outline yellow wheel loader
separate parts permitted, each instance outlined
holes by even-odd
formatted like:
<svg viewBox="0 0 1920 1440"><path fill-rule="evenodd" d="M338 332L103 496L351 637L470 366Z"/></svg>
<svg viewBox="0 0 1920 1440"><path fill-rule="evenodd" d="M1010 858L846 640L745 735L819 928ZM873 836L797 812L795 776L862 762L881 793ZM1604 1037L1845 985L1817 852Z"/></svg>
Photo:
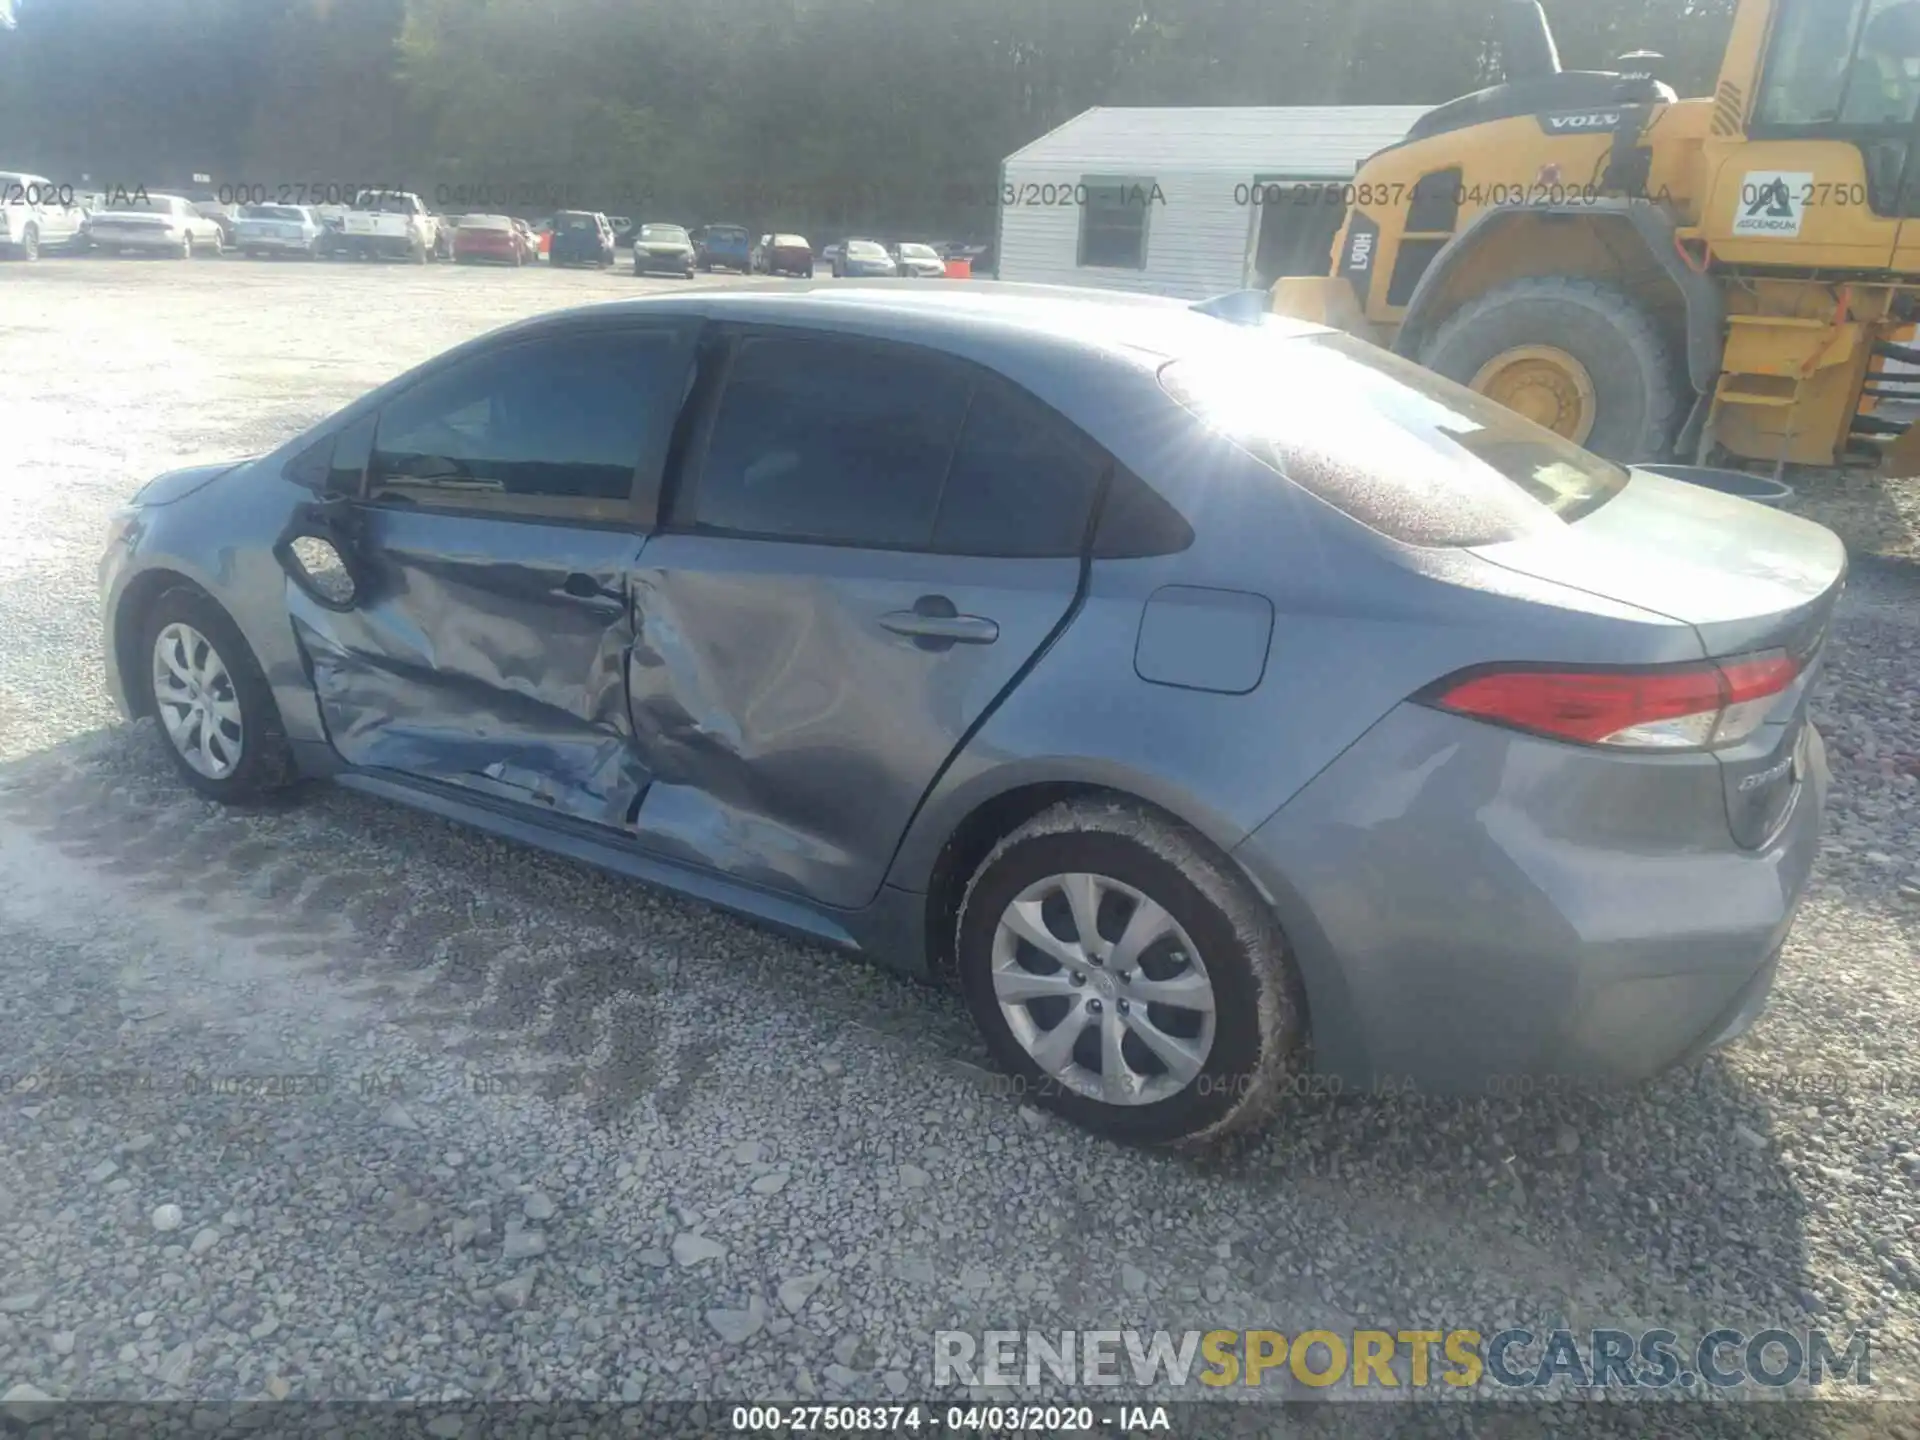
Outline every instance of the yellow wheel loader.
<svg viewBox="0 0 1920 1440"><path fill-rule="evenodd" d="M1538 0L1508 0L1502 34L1505 82L1444 104L1419 119L1402 141L1369 159L1340 198L1349 207L1328 261L1332 275L1278 280L1271 308L1348 330L1414 359L1613 459L1706 461L1717 453L1770 465L1870 466L1887 475L1920 475L1920 432L1903 401L1920 402L1920 349L1911 345L1920 287L1920 0L1740 0L1714 95L1685 101L1647 71L1657 56L1627 55L1614 72L1564 71Z"/></svg>

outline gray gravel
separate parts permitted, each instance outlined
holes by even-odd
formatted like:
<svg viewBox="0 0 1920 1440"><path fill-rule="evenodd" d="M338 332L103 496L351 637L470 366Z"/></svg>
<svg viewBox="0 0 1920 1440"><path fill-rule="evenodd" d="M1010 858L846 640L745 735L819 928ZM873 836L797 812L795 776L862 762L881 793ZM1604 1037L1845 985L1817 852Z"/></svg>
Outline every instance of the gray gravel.
<svg viewBox="0 0 1920 1440"><path fill-rule="evenodd" d="M1830 838L1767 1019L1733 1050L1634 1093L1494 1102L1316 1101L1242 1148L1205 1163L1120 1150L1070 1130L1002 1093L956 1000L650 891L347 793L317 788L286 807L239 815L201 803L172 780L147 728L115 723L99 682L92 562L104 516L154 470L260 448L445 344L519 315L586 297L673 286L613 274L51 260L0 278L0 422L9 460L0 493L0 1058L39 1087L0 1098L0 1398L509 1397L597 1400L931 1397L931 1333L940 1328L1432 1328L1873 1325L1880 1397L1914 1396L1920 1293L1920 1084L1909 1058L1920 1023L1920 571L1895 562L1861 564L1818 704L1839 779ZM1272 1433L1416 1432L1346 1405L1271 1420ZM1800 1408L1783 1434L1889 1434L1897 1419ZM1690 1406L1661 1416L1660 1434L1723 1432ZM1525 1415L1476 1420L1475 1434L1538 1433Z"/></svg>

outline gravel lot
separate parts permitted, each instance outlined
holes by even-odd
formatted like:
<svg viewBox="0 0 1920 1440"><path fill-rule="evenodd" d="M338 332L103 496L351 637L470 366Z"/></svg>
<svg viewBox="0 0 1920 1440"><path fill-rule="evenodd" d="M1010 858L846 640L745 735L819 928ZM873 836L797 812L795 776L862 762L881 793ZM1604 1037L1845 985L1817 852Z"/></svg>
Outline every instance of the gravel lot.
<svg viewBox="0 0 1920 1440"><path fill-rule="evenodd" d="M1881 518L1860 556L1819 707L1837 771L1831 836L1766 1020L1733 1050L1635 1093L1494 1102L1316 1101L1242 1149L1205 1163L1113 1149L1023 1107L997 1089L957 1000L679 901L370 800L322 788L265 814L219 811L175 784L149 729L118 724L101 686L92 566L105 515L158 469L259 450L447 344L530 312L677 284L573 271L52 260L0 276L0 1013L0 1070L66 1078L0 1099L0 1386L96 1398L932 1398L931 1333L940 1328L1551 1328L1873 1327L1879 1398L1920 1398L1920 851L1920 572L1912 547L1913 490L1857 500ZM1736 1419L1756 1433L1920 1436L1916 1410L1742 1405ZM1345 1405L1263 1412L1264 1434L1425 1433L1435 1414ZM1449 1416L1447 1434L1538 1434L1538 1415ZM1723 1433L1727 1415L1669 1405L1659 1434ZM1620 1435L1654 1429L1606 1406Z"/></svg>

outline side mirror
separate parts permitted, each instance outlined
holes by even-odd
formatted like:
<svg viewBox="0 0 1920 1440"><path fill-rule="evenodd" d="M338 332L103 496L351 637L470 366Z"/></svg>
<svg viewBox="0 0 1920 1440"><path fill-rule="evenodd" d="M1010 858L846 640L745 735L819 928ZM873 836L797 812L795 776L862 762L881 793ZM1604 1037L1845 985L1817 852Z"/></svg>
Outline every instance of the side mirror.
<svg viewBox="0 0 1920 1440"><path fill-rule="evenodd" d="M299 506L273 550L276 557L293 582L316 603L338 613L352 610L367 591L359 557L357 517L342 500Z"/></svg>

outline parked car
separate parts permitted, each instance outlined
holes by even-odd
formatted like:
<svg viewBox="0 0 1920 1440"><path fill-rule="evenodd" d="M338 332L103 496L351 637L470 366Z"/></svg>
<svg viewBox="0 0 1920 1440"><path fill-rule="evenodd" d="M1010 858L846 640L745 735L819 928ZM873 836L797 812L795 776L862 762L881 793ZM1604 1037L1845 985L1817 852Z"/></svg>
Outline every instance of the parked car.
<svg viewBox="0 0 1920 1440"><path fill-rule="evenodd" d="M289 255L310 259L318 257L326 229L309 207L277 204L256 204L242 207L233 221L234 241L248 258Z"/></svg>
<svg viewBox="0 0 1920 1440"><path fill-rule="evenodd" d="M461 217L452 242L452 258L458 263L489 262L522 266L538 256L537 245L522 223L503 215L474 214Z"/></svg>
<svg viewBox="0 0 1920 1440"><path fill-rule="evenodd" d="M224 236L217 222L200 214L183 196L156 192L145 192L135 197L116 197L110 208L94 214L88 230L94 247L110 253L127 251L168 254L185 260L197 255L220 256L224 247Z"/></svg>
<svg viewBox="0 0 1920 1440"><path fill-rule="evenodd" d="M609 216L608 221L614 233L616 248L631 248L635 242L635 224L630 216Z"/></svg>
<svg viewBox="0 0 1920 1440"><path fill-rule="evenodd" d="M811 279L814 273L813 251L805 237L789 233L775 233L763 237L751 256L751 268L756 272L772 276L785 275Z"/></svg>
<svg viewBox="0 0 1920 1440"><path fill-rule="evenodd" d="M861 239L852 239L845 242L845 247L832 272L838 278L892 278L899 273L895 262L878 242Z"/></svg>
<svg viewBox="0 0 1920 1440"><path fill-rule="evenodd" d="M834 240L821 247L817 253L817 260L827 265L831 273L837 275L846 244L846 240Z"/></svg>
<svg viewBox="0 0 1920 1440"><path fill-rule="evenodd" d="M555 215L550 254L551 263L555 265L590 265L603 268L614 263L616 256L614 234L606 217L598 212L562 211Z"/></svg>
<svg viewBox="0 0 1920 1440"><path fill-rule="evenodd" d="M331 247L344 256L363 259L394 258L425 264L438 257L443 247L438 222L419 195L411 192L367 190L357 195L352 208L344 214L340 230Z"/></svg>
<svg viewBox="0 0 1920 1440"><path fill-rule="evenodd" d="M925 244L913 242L901 242L892 254L898 274L912 278L944 278L946 273L945 261L933 248Z"/></svg>
<svg viewBox="0 0 1920 1440"><path fill-rule="evenodd" d="M722 268L748 273L751 269L751 239L745 227L729 224L710 224L693 233L692 239L696 249L696 262L699 269L708 272Z"/></svg>
<svg viewBox="0 0 1920 1440"><path fill-rule="evenodd" d="M646 224L639 227L633 248L633 268L636 275L665 272L683 274L691 280L695 271L696 251L688 232L681 226L669 224Z"/></svg>
<svg viewBox="0 0 1920 1440"><path fill-rule="evenodd" d="M221 199L215 190L201 186L185 188L180 193L202 217L212 220L220 230L223 244L226 248L236 248L236 224L239 208L232 203Z"/></svg>
<svg viewBox="0 0 1920 1440"><path fill-rule="evenodd" d="M528 252L528 262L536 262L544 252L546 238L525 220L515 217L512 223Z"/></svg>
<svg viewBox="0 0 1920 1440"><path fill-rule="evenodd" d="M29 261L37 260L43 251L51 248L84 249L87 243L86 228L87 213L72 189L56 185L44 177L22 172L0 172L0 256Z"/></svg>
<svg viewBox="0 0 1920 1440"><path fill-rule="evenodd" d="M1808 710L1847 559L1835 535L1799 517L1595 457L1488 400L1356 338L1285 320L1234 322L1170 300L957 284L873 294L849 327L845 294L704 290L550 314L471 341L383 386L264 457L164 474L114 518L100 569L109 688L125 712L147 716L185 785L239 803L311 774L541 846L956 983L1017 1094L1103 1132L1137 1141L1204 1141L1260 1121L1306 1085L1484 1094L1491 1084L1631 1082L1733 1040L1759 1015L1817 852L1829 773Z"/></svg>

